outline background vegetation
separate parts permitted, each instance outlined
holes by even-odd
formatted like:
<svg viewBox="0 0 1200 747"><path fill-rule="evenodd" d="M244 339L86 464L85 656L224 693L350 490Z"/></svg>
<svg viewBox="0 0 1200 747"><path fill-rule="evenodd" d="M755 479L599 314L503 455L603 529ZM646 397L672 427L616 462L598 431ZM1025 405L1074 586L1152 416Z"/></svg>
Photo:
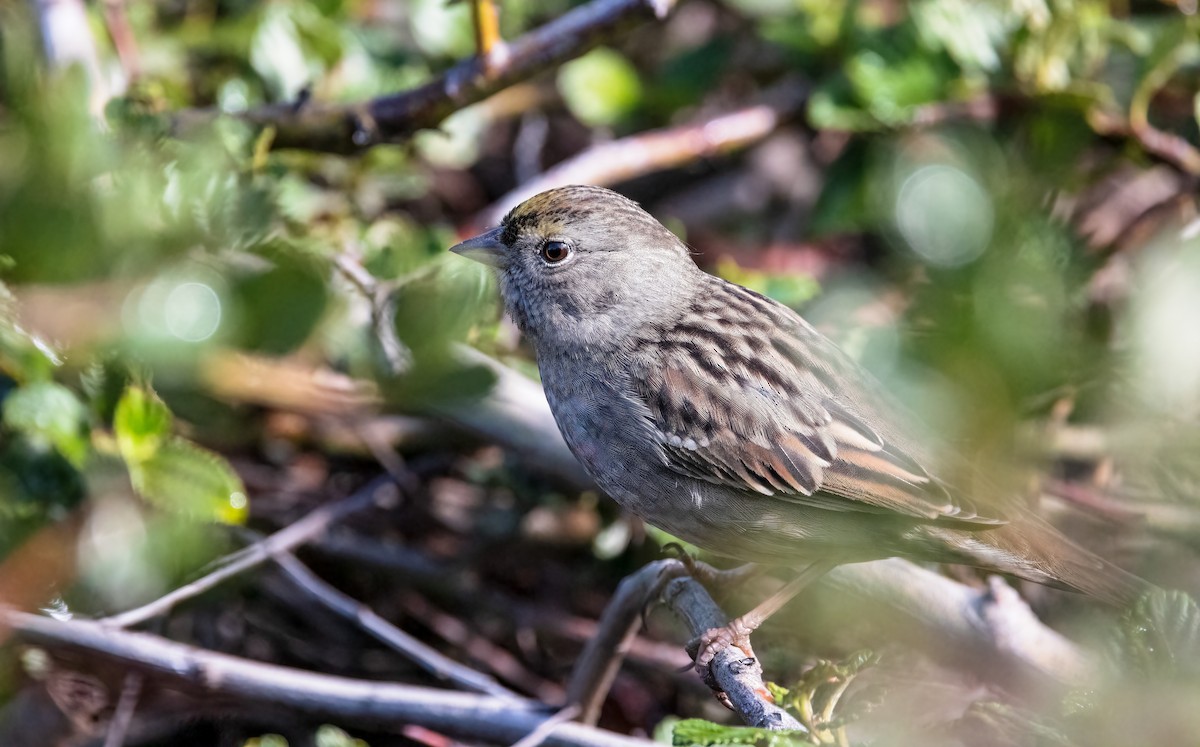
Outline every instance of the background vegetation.
<svg viewBox="0 0 1200 747"><path fill-rule="evenodd" d="M458 238L494 222L524 194L571 181L610 185L641 202L697 250L705 268L790 303L871 369L985 469L1027 497L1079 541L1170 590L1200 588L1200 22L1194 4L1099 0L684 0L658 5L595 0L583 27L543 26L581 16L575 2L396 0L69 0L0 4L0 604L62 620L107 618L159 598L211 569L211 562L391 474L399 495L287 547L273 562L177 606L131 621L164 638L248 659L381 682L447 686L357 623L329 611L338 590L454 660L551 707L620 579L661 554L657 534L591 490L549 431L538 430L536 390L511 378L537 376L526 347L500 314L483 270L444 252ZM650 615L600 714L600 727L684 744L1169 745L1200 739L1200 615L1184 592L1156 594L1128 611L1104 611L1086 599L1019 585L1039 617L1076 642L1070 668L1004 671L991 657L954 650L894 606L844 589L817 588L755 640L778 700L811 729L788 737L677 718L732 722L691 673L679 673L687 632L661 610ZM264 707L254 695L169 679L162 687L76 641L55 643L16 617L0 618L0 733L8 744L375 745L453 743L422 720L340 720L321 707ZM1003 586L986 586L974 571L939 569L967 586L982 607L1012 609ZM320 593L308 594L291 549L319 575ZM754 600L720 600L736 613Z"/></svg>

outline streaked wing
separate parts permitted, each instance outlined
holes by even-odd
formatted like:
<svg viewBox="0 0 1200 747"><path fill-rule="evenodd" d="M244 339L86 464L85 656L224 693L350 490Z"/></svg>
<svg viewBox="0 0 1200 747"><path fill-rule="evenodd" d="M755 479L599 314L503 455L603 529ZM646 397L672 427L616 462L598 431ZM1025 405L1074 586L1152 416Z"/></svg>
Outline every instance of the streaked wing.
<svg viewBox="0 0 1200 747"><path fill-rule="evenodd" d="M684 322L659 330L643 344L656 346L656 355L636 356L631 375L652 418L668 467L684 475L777 498L840 511L895 512L932 521L941 520L993 525L1004 521L979 515L971 504L953 494L922 466L923 459L901 444L881 403L877 413L872 381L845 356L787 308L743 288L714 278L710 293L695 302ZM735 337L721 331L732 326L740 331Z"/></svg>

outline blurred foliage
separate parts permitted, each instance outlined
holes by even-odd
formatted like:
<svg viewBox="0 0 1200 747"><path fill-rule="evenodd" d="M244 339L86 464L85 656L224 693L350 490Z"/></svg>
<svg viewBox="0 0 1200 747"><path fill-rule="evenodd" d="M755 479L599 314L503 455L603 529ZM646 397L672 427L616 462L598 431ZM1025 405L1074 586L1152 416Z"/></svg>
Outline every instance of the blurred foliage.
<svg viewBox="0 0 1200 747"><path fill-rule="evenodd" d="M454 344L466 341L532 373L528 354L496 312L492 278L444 251L501 195L592 145L709 117L803 86L809 93L805 113L745 149L630 178L618 186L686 235L706 268L803 310L943 434L1014 485L1008 465L1017 421L1104 430L1104 454L1036 452L1039 474L1080 481L1145 513L1144 574L1195 591L1200 519L1200 234L1194 229L1196 172L1159 145L1173 139L1194 150L1200 137L1200 16L1169 4L1060 0L688 0L660 26L647 23L408 139L349 157L273 149L274 130L255 131L235 115L266 104L353 103L417 86L473 52L467 2L134 0L87 6L98 65L51 69L35 2L0 5L0 563L43 529L80 519L77 579L60 579L43 595L64 613L99 614L141 603L178 584L230 546L223 523L277 524L295 515L259 495L303 493L305 470L335 478L367 468L280 413L320 424L352 416L341 405L325 409L278 381L226 381L231 362L269 360L316 377L342 373L381 397L385 410L415 413L485 395L495 374L462 362ZM957 724L1008 744L1170 744L1196 740L1187 699L1199 692L1196 603L1182 593L1152 596L1101 632L1114 675L1039 712L981 698ZM456 482L436 519L486 543L510 541L538 518L587 516L574 576L604 581L635 564L643 538L671 539L618 518L612 506L547 488L503 463L455 465ZM786 678L775 694L825 743L853 738L854 707L832 709L870 660L842 651ZM801 739L689 719L675 726L676 744L784 744ZM509 39L580 4L571 0L505 0L501 30ZM106 8L122 6L137 46L138 71L123 66ZM226 115L180 135L172 113L206 106ZM439 551L473 545L428 531L429 522L409 531ZM333 727L321 728L318 745L361 744ZM1160 729L1127 730L1116 722L1132 714ZM490 573L518 553L488 553ZM1092 531L1106 548L1116 530ZM272 734L248 744L285 744Z"/></svg>

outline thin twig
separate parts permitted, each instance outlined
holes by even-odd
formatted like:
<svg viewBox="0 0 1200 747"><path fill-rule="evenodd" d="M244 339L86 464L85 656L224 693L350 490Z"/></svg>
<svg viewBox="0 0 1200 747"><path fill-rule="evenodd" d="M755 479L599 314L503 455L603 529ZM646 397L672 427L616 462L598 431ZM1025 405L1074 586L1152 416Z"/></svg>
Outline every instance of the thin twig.
<svg viewBox="0 0 1200 747"><path fill-rule="evenodd" d="M576 705L568 705L554 714L526 736L513 744L511 747L539 747L559 725L570 721L578 715L580 708Z"/></svg>
<svg viewBox="0 0 1200 747"><path fill-rule="evenodd" d="M223 697L244 705L276 706L314 718L328 719L364 727L393 727L401 723L420 725L446 735L503 744L511 743L532 732L551 716L541 703L406 685L350 679L267 664L191 647L148 634L117 629L97 622L78 620L64 622L0 607L0 626L10 629L18 638L51 651L78 652L98 662L112 662L145 672L148 686L155 685L208 698ZM651 747L655 743L574 723L559 724L545 740L552 747Z"/></svg>
<svg viewBox="0 0 1200 747"><path fill-rule="evenodd" d="M104 740L103 747L122 747L124 743L136 709L143 682L143 676L137 672L130 672L125 676L124 683L118 702Z"/></svg>
<svg viewBox="0 0 1200 747"><path fill-rule="evenodd" d="M731 644L719 649L708 666L712 679L724 695L724 700L747 725L770 730L804 730L803 725L785 710L776 705L762 678L762 668L757 659L749 657L737 646ZM667 582L662 598L669 608L685 622L694 638L712 629L725 627L729 623L729 619L699 582L689 576L682 576Z"/></svg>
<svg viewBox="0 0 1200 747"><path fill-rule="evenodd" d="M103 0L102 5L106 28L115 49L127 82L137 81L141 74L140 55L137 41L128 17L124 0Z"/></svg>
<svg viewBox="0 0 1200 747"><path fill-rule="evenodd" d="M590 724L597 722L603 704L624 658L641 625L643 612L648 604L654 600L668 581L687 573L685 565L677 560L661 560L649 564L622 580L606 607L597 626L596 633L588 640L573 669L568 687L567 702L580 706L580 722Z"/></svg>
<svg viewBox="0 0 1200 747"><path fill-rule="evenodd" d="M435 126L452 113L564 61L580 56L598 44L617 36L629 24L646 17L664 18L677 0L593 0L503 45L494 46L487 55L466 59L428 83L411 90L350 105L324 105L314 102L300 108L286 102L248 111L238 116L256 126L275 128L274 147L350 153L379 143L401 141L420 129ZM185 110L174 115L174 129L180 133L206 125L218 114L216 110Z"/></svg>
<svg viewBox="0 0 1200 747"><path fill-rule="evenodd" d="M381 477L372 481L365 487L344 499L319 507L300 520L252 545L230 555L218 569L143 606L105 619L101 622L112 627L129 627L167 613L179 603L197 596L233 577L270 560L274 553L291 550L318 537L332 524L364 509L397 501L396 485L389 477Z"/></svg>
<svg viewBox="0 0 1200 747"><path fill-rule="evenodd" d="M495 225L511 207L544 190L570 184L612 185L646 174L677 167L743 148L766 137L802 109L806 98L806 90L798 85L791 85L766 95L762 102L727 113L678 126L648 131L595 146L549 169L536 179L521 185L500 198L479 217L480 226Z"/></svg>
<svg viewBox="0 0 1200 747"><path fill-rule="evenodd" d="M550 703L562 702L563 696L562 688L538 676L527 669L513 654L484 637L474 632L460 619L437 609L426 600L414 594L401 594L398 600L405 613L417 619L434 634L463 651L469 657L485 666L499 678L535 696L540 701Z"/></svg>
<svg viewBox="0 0 1200 747"><path fill-rule="evenodd" d="M322 580L291 554L283 551L277 551L272 554L273 560L295 587L340 616L358 625L362 630L402 655L436 677L453 683L469 691L489 694L501 698L521 700L520 696L483 674L452 660L388 622L370 609Z"/></svg>

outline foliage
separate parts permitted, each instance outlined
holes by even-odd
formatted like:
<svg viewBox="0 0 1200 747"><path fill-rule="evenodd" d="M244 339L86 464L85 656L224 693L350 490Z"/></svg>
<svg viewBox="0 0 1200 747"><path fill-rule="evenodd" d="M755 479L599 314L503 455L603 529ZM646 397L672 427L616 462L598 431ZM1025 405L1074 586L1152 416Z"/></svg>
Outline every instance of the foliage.
<svg viewBox="0 0 1200 747"><path fill-rule="evenodd" d="M0 565L64 529L76 572L50 581L38 597L63 614L98 616L149 600L190 577L231 546L231 524L269 531L379 471L375 458L397 451L420 469L420 487L396 522L354 527L355 536L460 564L475 585L455 612L529 683L560 680L571 658L507 618L514 607L481 610L494 586L578 616L595 616L608 589L671 537L639 526L587 491L544 481L515 454L500 459L436 416L453 407L487 410L496 372L464 361L456 346L464 341L532 374L530 353L496 311L493 279L444 251L523 184L596 145L631 147L629 171L599 173L687 237L705 268L799 308L979 467L948 481L1024 494L1034 484L1092 510L1093 521L1069 525L1081 541L1128 562L1160 584L1195 591L1200 502L1200 235L1195 228L1200 102L1200 16L1176 5L1075 0L689 0L662 23L647 20L586 42L598 46L428 128L349 155L278 149L278 128L251 126L247 111L359 103L417 87L473 53L469 2L133 1L87 5L96 63L55 64L34 3L0 4ZM1079 613L1082 603L1037 597L1039 613L1107 652L1108 674L1041 709L974 692L945 670L931 685L970 700L919 741L926 745L951 733L994 735L998 744L1169 744L1171 734L1200 734L1185 705L1199 691L1200 625L1192 596L1155 593L1108 624ZM420 678L299 607L281 609L272 585L253 583L170 618L170 634L239 653L367 677ZM879 668L850 630L836 630L781 666L775 695L810 731L784 735L689 718L673 726L675 744L847 744L878 717L872 697L844 697ZM710 117L766 103L779 109L772 131L733 148L660 163L635 148L644 132L692 123L711 138ZM611 723L648 730L662 713L712 717L677 681L643 674ZM438 615L356 565L329 577L434 636ZM500 21L509 40L580 5L573 0L505 0ZM236 743L284 744L283 726L254 724ZM318 745L362 744L331 725L316 733ZM484 659L460 637L436 642L462 659ZM124 12L137 54L123 47L112 13ZM439 576L430 595L441 605L457 587ZM776 103L805 93L802 112ZM0 672L4 695L22 683Z"/></svg>

